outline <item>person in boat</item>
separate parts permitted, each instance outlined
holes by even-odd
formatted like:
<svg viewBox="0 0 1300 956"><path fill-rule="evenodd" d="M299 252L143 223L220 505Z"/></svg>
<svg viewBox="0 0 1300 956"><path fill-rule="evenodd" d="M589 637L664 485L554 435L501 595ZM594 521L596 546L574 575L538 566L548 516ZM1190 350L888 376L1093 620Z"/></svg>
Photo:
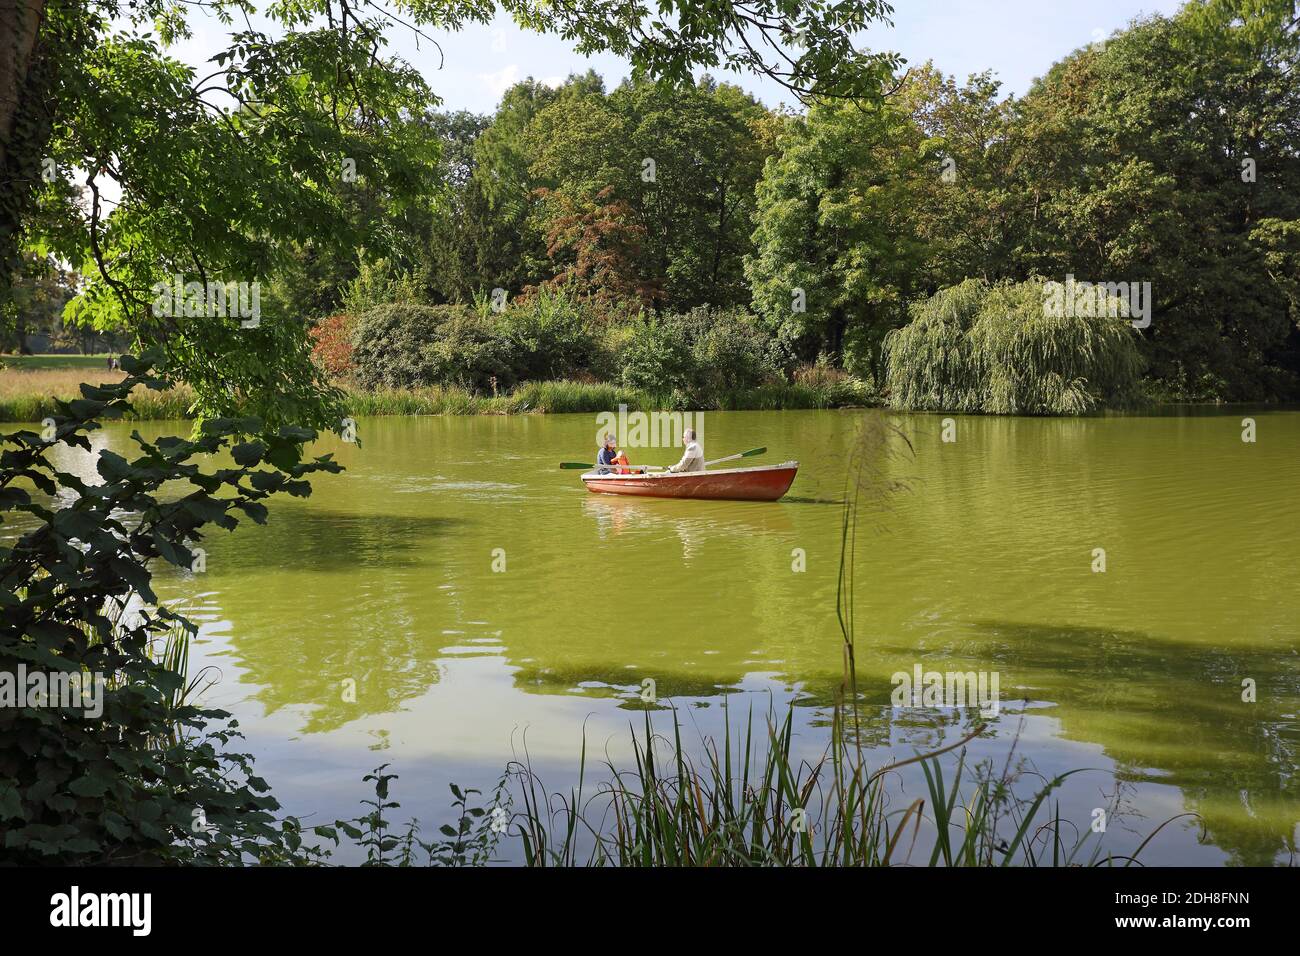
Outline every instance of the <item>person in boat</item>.
<svg viewBox="0 0 1300 956"><path fill-rule="evenodd" d="M667 468L665 473L701 472L705 469L705 461L701 443L697 439L695 430L688 428L683 435L685 446L683 457L678 463Z"/></svg>
<svg viewBox="0 0 1300 956"><path fill-rule="evenodd" d="M603 435L603 446L597 456L597 468L599 474L608 474L612 471L617 474L629 474L629 469L615 466L628 466L630 462L625 452L617 449L615 436L608 432Z"/></svg>

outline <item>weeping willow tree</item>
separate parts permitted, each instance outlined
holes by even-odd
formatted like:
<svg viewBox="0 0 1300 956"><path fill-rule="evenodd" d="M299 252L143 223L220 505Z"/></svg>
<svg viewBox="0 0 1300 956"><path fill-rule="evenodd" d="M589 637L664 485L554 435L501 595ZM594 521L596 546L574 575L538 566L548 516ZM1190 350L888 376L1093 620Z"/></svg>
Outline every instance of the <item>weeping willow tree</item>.
<svg viewBox="0 0 1300 956"><path fill-rule="evenodd" d="M1116 301L1113 310L1108 300L1091 315L1060 315L1045 307L1044 283L1038 280L991 285L978 278L942 290L912 308L912 322L890 333L885 342L887 365L886 382L891 406L901 409L1010 414L1072 415L1102 407L1132 404L1138 397L1142 363L1123 301Z"/></svg>

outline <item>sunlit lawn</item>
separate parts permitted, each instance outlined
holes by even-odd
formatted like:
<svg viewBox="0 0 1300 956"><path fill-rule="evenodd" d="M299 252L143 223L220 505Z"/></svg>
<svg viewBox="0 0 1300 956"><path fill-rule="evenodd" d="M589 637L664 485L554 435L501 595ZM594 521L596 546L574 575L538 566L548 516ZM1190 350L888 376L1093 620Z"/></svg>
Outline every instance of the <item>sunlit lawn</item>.
<svg viewBox="0 0 1300 956"><path fill-rule="evenodd" d="M35 354L33 355L0 355L0 362L5 368L28 369L81 369L90 368L108 371L108 354Z"/></svg>

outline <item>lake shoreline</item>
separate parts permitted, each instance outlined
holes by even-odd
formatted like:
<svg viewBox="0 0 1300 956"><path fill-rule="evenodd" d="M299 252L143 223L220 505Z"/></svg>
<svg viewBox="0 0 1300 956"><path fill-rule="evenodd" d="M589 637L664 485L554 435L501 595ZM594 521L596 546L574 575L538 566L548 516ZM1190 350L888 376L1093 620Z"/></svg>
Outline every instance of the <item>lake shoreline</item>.
<svg viewBox="0 0 1300 956"><path fill-rule="evenodd" d="M848 376L828 375L820 380L766 385L705 396L676 392L659 393L607 383L554 380L527 382L499 395L483 395L464 388L440 386L362 390L346 383L335 383L343 393L343 413L354 417L501 416L602 412L625 405L629 411L766 411L889 408L886 402L866 383ZM105 376L86 373L85 367L52 370L0 369L0 422L14 424L38 422L59 412L54 402L79 397L78 386L84 378L97 385ZM137 391L132 397L132 412L125 421L190 420L194 393L184 385L160 393ZM1249 401L1230 403L1161 396L1150 400L1136 410L1170 414L1189 407L1221 409L1244 408L1285 410L1296 407L1294 403ZM1030 417L1083 418L1107 414L1107 408L1078 415L1050 415ZM982 414L938 411L923 414ZM891 408L894 413L923 412Z"/></svg>
<svg viewBox="0 0 1300 956"><path fill-rule="evenodd" d="M597 412L625 406L632 411L668 410L767 411L868 407L881 404L866 384L848 377L830 376L820 381L769 384L750 389L700 396L677 391L658 393L606 383L592 383L563 380L528 382L499 395L483 395L464 388L439 386L364 391L342 384L344 414L351 416L493 415L500 416ZM15 381L13 376L0 375L0 421L15 423L39 421L58 412L55 401L75 398L83 371L79 369L54 372L17 372L41 381ZM190 419L194 395L188 387L180 386L164 392L136 392L132 398L132 412L126 420Z"/></svg>

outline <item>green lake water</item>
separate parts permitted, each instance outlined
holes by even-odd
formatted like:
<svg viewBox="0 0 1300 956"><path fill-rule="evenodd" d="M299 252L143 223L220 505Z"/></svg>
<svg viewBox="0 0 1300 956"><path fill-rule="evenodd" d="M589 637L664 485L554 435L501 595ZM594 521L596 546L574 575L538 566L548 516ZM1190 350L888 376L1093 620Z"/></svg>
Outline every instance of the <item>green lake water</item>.
<svg viewBox="0 0 1300 956"><path fill-rule="evenodd" d="M208 536L205 573L159 572L160 595L183 604L201 627L190 670L215 666L204 702L231 710L286 810L319 822L357 813L364 772L390 762L402 811L432 828L447 819L448 782L487 789L524 749L553 790L572 782L584 731L594 758L626 756L629 725L640 726L642 680L653 679L660 704L676 706L688 745L747 714L796 703L797 748L816 755L842 665L835 599L846 466L862 411L708 413L704 437L709 457L766 444L765 464L797 458L801 468L788 498L776 504L622 499L591 495L556 463L594 455L595 415L362 419L360 445L320 441L348 470L318 479L311 499L275 501L268 525ZM970 711L892 707L890 674L914 670L997 672L1003 706L971 753L1003 765L1009 752L1043 775L1088 766L1061 791L1061 816L1086 829L1093 810L1117 795L1126 812L1110 822L1105 847L1125 853L1164 820L1183 813L1142 852L1145 863L1264 864L1290 861L1300 821L1300 494L1300 411L1237 408L1067 420L956 417L956 442L941 441L941 416L893 416L916 450L887 469L911 489L861 521L855 566L859 681L872 756L878 762L958 739L975 719ZM925 791L914 773L898 778L900 808ZM96 442L125 450L130 428L111 425ZM672 449L644 449L632 460L665 464L678 456ZM1256 419L1257 441L1242 442L1242 417ZM1105 549L1106 572L1093 571L1096 548ZM1244 679L1254 681L1256 701L1242 701Z"/></svg>

